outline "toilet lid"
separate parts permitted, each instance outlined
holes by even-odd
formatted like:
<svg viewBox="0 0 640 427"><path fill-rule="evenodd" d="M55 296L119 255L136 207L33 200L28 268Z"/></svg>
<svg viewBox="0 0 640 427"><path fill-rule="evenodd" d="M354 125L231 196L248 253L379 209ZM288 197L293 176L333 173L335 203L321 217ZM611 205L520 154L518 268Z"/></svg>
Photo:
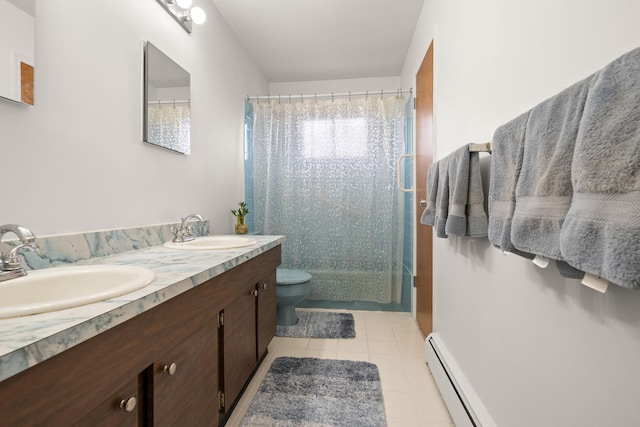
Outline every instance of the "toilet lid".
<svg viewBox="0 0 640 427"><path fill-rule="evenodd" d="M312 277L309 273L303 271L297 270L276 268L276 280L277 284L282 285L290 285L304 283L310 281Z"/></svg>

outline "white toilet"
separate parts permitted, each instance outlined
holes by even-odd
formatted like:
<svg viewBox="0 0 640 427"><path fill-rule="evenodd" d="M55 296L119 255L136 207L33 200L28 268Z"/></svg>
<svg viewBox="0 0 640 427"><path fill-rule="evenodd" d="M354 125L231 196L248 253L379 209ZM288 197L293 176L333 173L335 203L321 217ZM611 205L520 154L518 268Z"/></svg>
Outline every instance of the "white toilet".
<svg viewBox="0 0 640 427"><path fill-rule="evenodd" d="M311 274L304 271L280 268L277 268L276 273L277 291L277 325L282 326L289 326L297 324L298 320L295 309L295 305L302 301L311 292Z"/></svg>

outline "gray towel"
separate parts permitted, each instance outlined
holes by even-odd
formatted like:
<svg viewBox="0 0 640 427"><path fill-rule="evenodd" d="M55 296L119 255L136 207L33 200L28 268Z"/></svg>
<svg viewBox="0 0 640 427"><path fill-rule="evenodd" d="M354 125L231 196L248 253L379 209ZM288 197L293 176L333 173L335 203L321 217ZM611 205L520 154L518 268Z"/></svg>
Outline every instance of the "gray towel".
<svg viewBox="0 0 640 427"><path fill-rule="evenodd" d="M529 111L496 129L493 136L491 170L491 177L489 189L489 223L488 236L491 243L496 247L502 250L515 253L529 259L535 256L516 250L511 241L511 226L513 214L515 207L515 194L516 186L522 164L525 134Z"/></svg>
<svg viewBox="0 0 640 427"><path fill-rule="evenodd" d="M467 223L466 235L472 237L483 237L487 236L488 230L488 222L486 212L484 206L484 196L479 155L477 151L470 153L469 180L469 190L466 209Z"/></svg>
<svg viewBox="0 0 640 427"><path fill-rule="evenodd" d="M449 184L448 165L449 157L446 157L438 161L438 186L436 200L436 213L435 224L436 236L442 238L447 238L446 230L446 223L448 215L449 205Z"/></svg>
<svg viewBox="0 0 640 427"><path fill-rule="evenodd" d="M522 166L516 188L516 202L511 231L511 239L514 246L522 251L562 261L559 240L560 230L571 203L572 194L571 175L571 166L577 134L592 76L566 89L536 106L530 112L526 130Z"/></svg>
<svg viewBox="0 0 640 427"><path fill-rule="evenodd" d="M447 157L448 166L449 196L448 213L445 230L446 234L452 236L465 236L467 226L466 207L468 198L469 184L469 172L470 162L468 145L465 145L454 152Z"/></svg>
<svg viewBox="0 0 640 427"><path fill-rule="evenodd" d="M448 213L445 230L446 234L450 236L464 236L479 237L487 235L487 220L484 208L484 197L482 189L482 182L478 152L469 153L469 146L465 145L447 157L449 186L449 196Z"/></svg>
<svg viewBox="0 0 640 427"><path fill-rule="evenodd" d="M556 260L556 266L561 275L566 278L575 279L583 279L585 273L583 271L576 269L568 264L564 261Z"/></svg>
<svg viewBox="0 0 640 427"><path fill-rule="evenodd" d="M436 203L438 183L439 163L437 162L433 162L428 169L426 184L426 193L427 205L420 218L420 223L423 224L433 226L435 225L436 207Z"/></svg>
<svg viewBox="0 0 640 427"><path fill-rule="evenodd" d="M573 158L572 177L574 196L560 235L560 245L562 256L573 267L599 276L623 287L640 289L640 47L619 58L604 68L594 81L586 103Z"/></svg>

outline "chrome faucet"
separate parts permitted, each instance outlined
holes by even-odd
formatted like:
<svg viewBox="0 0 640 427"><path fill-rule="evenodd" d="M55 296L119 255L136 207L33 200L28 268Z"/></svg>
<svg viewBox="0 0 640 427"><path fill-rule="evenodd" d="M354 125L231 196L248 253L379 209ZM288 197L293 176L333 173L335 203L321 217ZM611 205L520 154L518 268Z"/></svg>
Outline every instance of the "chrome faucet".
<svg viewBox="0 0 640 427"><path fill-rule="evenodd" d="M195 239L193 232L193 227L187 223L192 219L196 219L200 221L205 221L204 217L198 214L191 214L181 219L181 224L180 228L171 227L171 231L175 233L175 237L172 241L176 243L191 241Z"/></svg>
<svg viewBox="0 0 640 427"><path fill-rule="evenodd" d="M37 249L33 244L36 239L35 235L28 229L22 226L15 224L0 225L0 243L5 233L12 232L17 235L21 242L22 243L14 247L6 255L1 253L0 262L0 282L27 275L27 273L21 266L20 260L17 253L21 250L31 251Z"/></svg>

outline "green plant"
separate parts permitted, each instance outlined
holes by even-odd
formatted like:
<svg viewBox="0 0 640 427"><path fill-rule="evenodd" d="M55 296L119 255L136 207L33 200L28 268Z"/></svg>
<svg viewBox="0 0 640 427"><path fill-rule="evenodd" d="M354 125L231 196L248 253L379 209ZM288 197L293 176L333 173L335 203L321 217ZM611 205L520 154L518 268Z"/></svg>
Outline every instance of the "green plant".
<svg viewBox="0 0 640 427"><path fill-rule="evenodd" d="M244 216L251 212L245 207L247 206L245 202L240 202L238 203L240 207L240 208L236 210L231 210L232 214L237 217L244 218Z"/></svg>

